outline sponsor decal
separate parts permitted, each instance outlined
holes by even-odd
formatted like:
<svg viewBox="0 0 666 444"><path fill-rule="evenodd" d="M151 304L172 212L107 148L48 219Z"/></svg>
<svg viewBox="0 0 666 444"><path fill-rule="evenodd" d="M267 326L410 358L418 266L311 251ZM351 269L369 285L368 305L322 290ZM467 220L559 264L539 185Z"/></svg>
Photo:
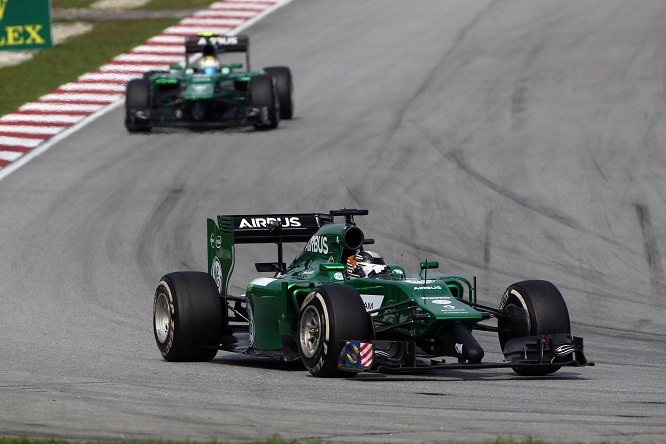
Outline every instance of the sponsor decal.
<svg viewBox="0 0 666 444"><path fill-rule="evenodd" d="M566 345L561 345L557 347L554 351L555 355L559 357L567 355L572 353L575 351L574 347L570 344L564 344Z"/></svg>
<svg viewBox="0 0 666 444"><path fill-rule="evenodd" d="M451 297L435 296L425 296L421 298L424 302L434 304L438 307L441 312L467 312L466 308L462 308L457 306L452 302Z"/></svg>
<svg viewBox="0 0 666 444"><path fill-rule="evenodd" d="M457 353L461 355L463 354L463 344L457 343L456 342L454 347L456 352Z"/></svg>
<svg viewBox="0 0 666 444"><path fill-rule="evenodd" d="M342 273L340 272L336 272L334 275L334 279L339 280L344 280L344 277Z"/></svg>
<svg viewBox="0 0 666 444"><path fill-rule="evenodd" d="M452 305L439 305L441 311L448 311L465 312L466 310L462 308L457 308L456 306Z"/></svg>
<svg viewBox="0 0 666 444"><path fill-rule="evenodd" d="M248 219L244 218L240 220L239 228L268 228L269 224L278 223L283 227L302 227L299 217L269 217L267 218L250 218Z"/></svg>
<svg viewBox="0 0 666 444"><path fill-rule="evenodd" d="M329 250L328 249L327 237L319 235L314 235L308 242L305 247L305 251L315 253L328 254Z"/></svg>
<svg viewBox="0 0 666 444"><path fill-rule="evenodd" d="M211 267L210 273L214 280L216 284L219 293L221 294L223 286L222 287L223 282L222 269L220 261L218 257L214 257L212 266Z"/></svg>
<svg viewBox="0 0 666 444"><path fill-rule="evenodd" d="M362 300L367 311L373 310L381 307L384 297L383 295L361 294ZM376 312L371 315L376 316Z"/></svg>
<svg viewBox="0 0 666 444"><path fill-rule="evenodd" d="M219 36L217 37L203 37L199 39L198 44L202 46L208 43L215 45L234 45L238 44L238 38L235 36Z"/></svg>
<svg viewBox="0 0 666 444"><path fill-rule="evenodd" d="M0 0L0 50L19 50L48 48L52 46L51 31L50 0Z"/></svg>
<svg viewBox="0 0 666 444"><path fill-rule="evenodd" d="M373 345L370 343L366 343L358 341L346 341L345 347L346 353L346 360L345 365L351 367L370 368L373 361Z"/></svg>
<svg viewBox="0 0 666 444"><path fill-rule="evenodd" d="M442 288L442 287L438 285L434 285L430 286L429 285L425 286L420 286L414 287L414 290L441 290Z"/></svg>
<svg viewBox="0 0 666 444"><path fill-rule="evenodd" d="M216 236L212 233L211 232L210 239L210 243L211 247L215 249L219 249L220 248L222 244L221 240L221 236Z"/></svg>

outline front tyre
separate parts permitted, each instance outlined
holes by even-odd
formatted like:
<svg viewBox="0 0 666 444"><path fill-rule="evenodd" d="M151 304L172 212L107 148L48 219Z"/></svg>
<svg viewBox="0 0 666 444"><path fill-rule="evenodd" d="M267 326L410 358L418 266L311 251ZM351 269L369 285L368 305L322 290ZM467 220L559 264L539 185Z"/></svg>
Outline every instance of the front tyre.
<svg viewBox="0 0 666 444"><path fill-rule="evenodd" d="M273 78L268 74L262 74L251 78L250 83L250 98L252 107L259 109L261 114L258 122L254 125L256 129L276 129L279 123L279 104Z"/></svg>
<svg viewBox="0 0 666 444"><path fill-rule="evenodd" d="M285 66L273 66L269 67L265 67L264 70L275 79L275 83L279 105L279 114L281 119L291 119L293 116L294 105L293 98L293 80L291 72L289 68Z"/></svg>
<svg viewBox="0 0 666 444"><path fill-rule="evenodd" d="M342 371L338 369L339 352L338 347L338 340L372 340L372 329L369 318L361 298L357 291L350 287L339 284L331 284L314 288L306 297L301 308L298 327L299 339L298 343L301 360L312 375L319 377L352 377L355 373Z"/></svg>
<svg viewBox="0 0 666 444"><path fill-rule="evenodd" d="M508 287L501 300L499 308L507 317L498 318L499 339L500 345L503 351L507 340L527 336L538 336L552 334L570 334L570 318L566 304L560 292L555 285L547 281L539 280L529 280L516 283ZM535 368L523 367L512 367L515 372L524 376L540 376L552 373L558 370L560 366L555 365Z"/></svg>
<svg viewBox="0 0 666 444"><path fill-rule="evenodd" d="M213 278L205 272L175 272L164 276L157 287L154 298L153 321L154 333L157 345L165 360L170 361L208 361L214 358L217 353L221 335L222 324L221 313L222 301Z"/></svg>
<svg viewBox="0 0 666 444"><path fill-rule="evenodd" d="M143 132L151 132L152 126L149 117L151 105L151 86L150 81L145 78L131 79L126 86L125 109L125 126L128 132L132 133Z"/></svg>

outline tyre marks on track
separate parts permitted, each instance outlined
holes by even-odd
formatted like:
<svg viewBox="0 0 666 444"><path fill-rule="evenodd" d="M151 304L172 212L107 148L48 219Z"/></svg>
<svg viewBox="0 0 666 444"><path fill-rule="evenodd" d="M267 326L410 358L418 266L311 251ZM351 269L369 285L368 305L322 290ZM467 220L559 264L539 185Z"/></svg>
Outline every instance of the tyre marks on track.
<svg viewBox="0 0 666 444"><path fill-rule="evenodd" d="M666 294L666 284L664 280L664 274L663 267L650 213L648 206L642 203L634 203L634 207L636 212L641 229L644 247L645 257L650 273L650 279L652 294L657 300L661 300Z"/></svg>
<svg viewBox="0 0 666 444"><path fill-rule="evenodd" d="M98 69L83 75L73 82L65 84L33 102L24 105L14 112L0 118L0 180L27 160L46 150L48 141L55 141L78 129L119 104L124 97L126 82L150 70L165 70L171 65L184 62L184 37L202 32L212 32L232 35L292 0L225 0L214 3L206 9L198 11L128 52L116 57Z"/></svg>

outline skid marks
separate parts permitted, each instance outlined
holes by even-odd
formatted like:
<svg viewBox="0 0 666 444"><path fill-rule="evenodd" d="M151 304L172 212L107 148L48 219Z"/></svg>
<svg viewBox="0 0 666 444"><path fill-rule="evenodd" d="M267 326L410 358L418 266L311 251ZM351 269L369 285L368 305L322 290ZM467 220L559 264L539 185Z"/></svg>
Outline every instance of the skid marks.
<svg viewBox="0 0 666 444"><path fill-rule="evenodd" d="M650 281L653 296L661 298L666 294L666 286L664 280L664 274L663 267L649 209L649 207L643 203L637 202L634 206L641 230L642 234L645 257L650 273Z"/></svg>

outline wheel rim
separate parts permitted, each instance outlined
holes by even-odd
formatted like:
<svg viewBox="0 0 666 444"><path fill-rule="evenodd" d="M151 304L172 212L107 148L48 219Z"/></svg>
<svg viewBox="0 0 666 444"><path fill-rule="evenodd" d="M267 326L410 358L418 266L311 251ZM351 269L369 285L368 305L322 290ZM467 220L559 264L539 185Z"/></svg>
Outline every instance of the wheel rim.
<svg viewBox="0 0 666 444"><path fill-rule="evenodd" d="M167 297L164 293L159 293L155 302L154 327L157 340L162 344L164 344L168 338L171 324L171 313Z"/></svg>
<svg viewBox="0 0 666 444"><path fill-rule="evenodd" d="M305 310L301 318L300 330L299 332L301 351L305 357L312 358L316 353L320 343L321 321L320 315L317 309L312 306L308 306Z"/></svg>

